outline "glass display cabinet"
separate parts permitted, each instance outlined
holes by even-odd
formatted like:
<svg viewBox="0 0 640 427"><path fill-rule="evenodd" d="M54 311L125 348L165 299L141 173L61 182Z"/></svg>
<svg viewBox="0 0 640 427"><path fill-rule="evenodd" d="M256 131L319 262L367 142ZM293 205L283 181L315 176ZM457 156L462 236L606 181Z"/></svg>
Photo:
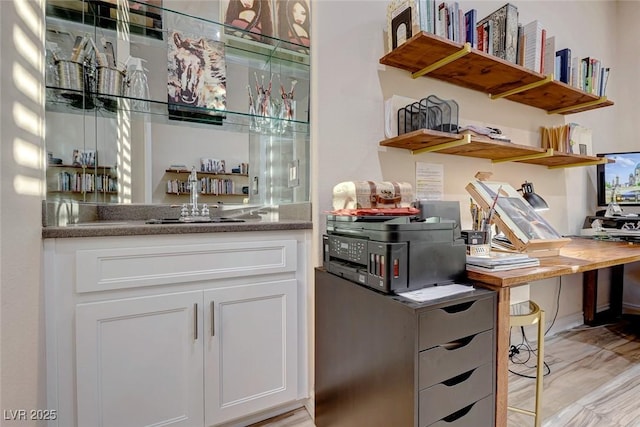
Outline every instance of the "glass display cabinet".
<svg viewBox="0 0 640 427"><path fill-rule="evenodd" d="M254 10L236 11L233 0L217 2L150 0L102 0L94 1L48 0L46 14L46 100L47 200L70 200L93 203L131 203L178 204L190 201L186 185L192 167L197 170L200 199L203 203L246 203L269 206L309 201L309 115L310 57L308 37L292 37L291 29L285 29L281 2L268 2L273 10ZM255 18L266 13L271 19L270 24L248 25L247 13ZM297 29L303 33L309 28L299 25Z"/></svg>

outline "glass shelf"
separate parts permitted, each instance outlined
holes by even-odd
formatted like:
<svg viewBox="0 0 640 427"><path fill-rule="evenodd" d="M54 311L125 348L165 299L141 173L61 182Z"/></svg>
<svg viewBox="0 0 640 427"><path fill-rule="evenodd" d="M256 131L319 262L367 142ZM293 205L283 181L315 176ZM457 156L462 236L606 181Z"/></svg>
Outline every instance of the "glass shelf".
<svg viewBox="0 0 640 427"><path fill-rule="evenodd" d="M278 136L284 136L297 133L308 133L310 123L296 120L286 120L275 117L265 117L253 115L246 113L197 107L190 107L170 103L165 101L145 100L123 96L104 95L93 92L86 93L78 90L63 89L47 86L48 101L46 105L47 111L59 112L75 114L85 114L89 111L95 112L102 118L117 118L117 112L121 111L140 116L145 116L155 123L178 125L185 121L189 126L196 124L213 125L215 130L242 132L252 132L265 135ZM149 103L149 111L137 110L131 106L132 101L145 101ZM186 116L172 116L170 109L172 105L178 106Z"/></svg>

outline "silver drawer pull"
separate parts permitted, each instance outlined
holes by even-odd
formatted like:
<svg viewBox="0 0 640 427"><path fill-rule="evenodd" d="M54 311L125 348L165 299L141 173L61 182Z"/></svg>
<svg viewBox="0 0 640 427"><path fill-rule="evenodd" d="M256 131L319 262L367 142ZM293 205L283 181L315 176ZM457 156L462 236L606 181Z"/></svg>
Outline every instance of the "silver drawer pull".
<svg viewBox="0 0 640 427"><path fill-rule="evenodd" d="M194 303L194 340L198 340L198 304L196 303Z"/></svg>
<svg viewBox="0 0 640 427"><path fill-rule="evenodd" d="M211 336L214 337L215 335L215 302L213 301L212 300L210 304L211 306Z"/></svg>

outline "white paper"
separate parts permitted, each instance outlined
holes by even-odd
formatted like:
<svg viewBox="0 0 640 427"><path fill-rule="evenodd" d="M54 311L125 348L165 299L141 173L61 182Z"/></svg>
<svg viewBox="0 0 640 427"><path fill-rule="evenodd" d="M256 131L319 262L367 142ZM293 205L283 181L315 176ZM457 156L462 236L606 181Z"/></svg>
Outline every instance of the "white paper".
<svg viewBox="0 0 640 427"><path fill-rule="evenodd" d="M398 294L403 297L419 302L422 302L434 300L457 294L474 290L473 286L454 284L438 286L433 286Z"/></svg>
<svg viewBox="0 0 640 427"><path fill-rule="evenodd" d="M443 200L443 164L433 164L420 162L416 162L415 180L416 180L416 199L437 200Z"/></svg>

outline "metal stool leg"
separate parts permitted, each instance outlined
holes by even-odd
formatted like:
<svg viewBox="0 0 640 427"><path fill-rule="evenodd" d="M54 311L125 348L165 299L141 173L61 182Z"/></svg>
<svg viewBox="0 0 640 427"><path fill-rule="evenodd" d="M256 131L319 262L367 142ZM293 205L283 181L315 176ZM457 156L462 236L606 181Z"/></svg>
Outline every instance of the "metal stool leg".
<svg viewBox="0 0 640 427"><path fill-rule="evenodd" d="M511 315L510 320L511 326L525 326L537 324L537 360L535 392L535 403L533 411L515 407L508 406L508 409L517 412L534 417L534 423L535 427L541 427L542 416L541 412L542 408L542 399L544 368L544 338L545 318L544 311L540 309L538 305L532 301L529 301L531 312L523 315Z"/></svg>

